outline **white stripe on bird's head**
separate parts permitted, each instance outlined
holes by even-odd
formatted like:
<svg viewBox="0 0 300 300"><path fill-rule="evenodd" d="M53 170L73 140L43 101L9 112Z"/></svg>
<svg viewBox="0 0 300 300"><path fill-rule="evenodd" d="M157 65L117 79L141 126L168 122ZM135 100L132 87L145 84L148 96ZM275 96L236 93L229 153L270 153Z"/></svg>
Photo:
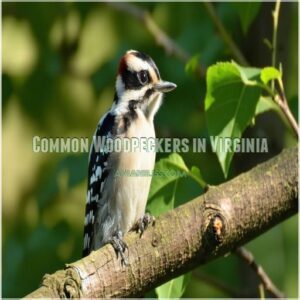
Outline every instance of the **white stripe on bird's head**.
<svg viewBox="0 0 300 300"><path fill-rule="evenodd" d="M150 71L152 68L148 62L138 57L133 54L130 53L126 55L126 64L128 69L133 72L138 72L142 70L146 70Z"/></svg>

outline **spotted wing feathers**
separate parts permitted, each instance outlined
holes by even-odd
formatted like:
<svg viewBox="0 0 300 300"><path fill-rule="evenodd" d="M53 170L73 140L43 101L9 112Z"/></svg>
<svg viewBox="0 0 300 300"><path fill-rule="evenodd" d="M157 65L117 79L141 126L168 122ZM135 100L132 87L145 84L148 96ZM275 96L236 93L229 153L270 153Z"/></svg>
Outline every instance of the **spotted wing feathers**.
<svg viewBox="0 0 300 300"><path fill-rule="evenodd" d="M91 251L95 232L94 233L94 228L96 220L98 209L100 209L99 203L101 199L103 189L105 188L105 181L108 175L109 171L107 167L107 162L110 154L100 151L100 143L97 143L104 137L106 137L112 134L115 122L115 116L109 112L103 118L100 122L95 133L92 144L90 153L88 171L88 183L86 203L86 210L84 228L84 234L83 257L88 255Z"/></svg>

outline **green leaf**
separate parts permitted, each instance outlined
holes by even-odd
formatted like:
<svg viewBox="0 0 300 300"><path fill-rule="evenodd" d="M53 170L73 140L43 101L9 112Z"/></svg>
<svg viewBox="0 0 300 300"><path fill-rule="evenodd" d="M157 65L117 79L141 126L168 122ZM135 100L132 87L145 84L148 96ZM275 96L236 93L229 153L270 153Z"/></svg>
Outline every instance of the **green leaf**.
<svg viewBox="0 0 300 300"><path fill-rule="evenodd" d="M180 176L184 176L188 173L188 169L184 162L182 158L179 154L174 153L169 156L169 157L165 159L161 159L160 161L156 163L154 173L155 173L152 179L151 189L150 190L149 194L149 198L153 197L153 195L157 194L158 191L167 184L180 178ZM172 175L167 173L170 169L175 171Z"/></svg>
<svg viewBox="0 0 300 300"><path fill-rule="evenodd" d="M273 67L266 67L262 69L260 77L262 82L266 85L267 85L269 81L277 79L280 79L282 75L280 71L277 69Z"/></svg>
<svg viewBox="0 0 300 300"><path fill-rule="evenodd" d="M173 279L155 289L158 296L158 298L181 298L190 280L190 273L188 273Z"/></svg>
<svg viewBox="0 0 300 300"><path fill-rule="evenodd" d="M240 74L241 79L245 85L252 86L257 86L258 84L259 75L262 69L250 67L243 67L232 61L231 64L235 66L238 70Z"/></svg>
<svg viewBox="0 0 300 300"><path fill-rule="evenodd" d="M194 176L193 177L196 181L198 178L198 182L204 182L202 175L199 168L195 166L192 166L190 173L190 176ZM205 187L205 185L201 184L199 184L203 187Z"/></svg>
<svg viewBox="0 0 300 300"><path fill-rule="evenodd" d="M193 167L190 171L179 154L175 153L166 158L162 159L156 163L149 194L149 199L147 207L151 214L157 216L174 208L186 202L196 196L200 194L203 188L206 184L202 178L199 168Z"/></svg>
<svg viewBox="0 0 300 300"><path fill-rule="evenodd" d="M233 2L235 3L231 3L231 4L234 8L238 14L241 23L242 29L244 34L246 34L248 30L250 25L251 25L258 13L260 8L261 4L260 2Z"/></svg>
<svg viewBox="0 0 300 300"><path fill-rule="evenodd" d="M261 93L261 88L259 84L260 69L242 67L233 62L231 63L228 62L224 63L219 63L210 67L207 72L207 90L205 100L205 111L208 130L211 136L218 139L212 140L212 147L216 152L224 174L226 178L234 152L233 148L227 149L224 146L224 141L230 139L230 142L237 138L241 137L244 130L250 123L255 114L256 107Z"/></svg>
<svg viewBox="0 0 300 300"><path fill-rule="evenodd" d="M278 111L278 105L269 97L261 96L257 104L255 114L256 116L270 110Z"/></svg>

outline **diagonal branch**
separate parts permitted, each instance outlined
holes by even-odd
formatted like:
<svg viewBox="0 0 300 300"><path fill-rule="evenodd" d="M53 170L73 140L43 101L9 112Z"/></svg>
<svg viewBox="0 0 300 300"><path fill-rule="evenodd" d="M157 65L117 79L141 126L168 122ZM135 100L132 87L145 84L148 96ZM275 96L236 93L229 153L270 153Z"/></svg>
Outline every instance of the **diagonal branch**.
<svg viewBox="0 0 300 300"><path fill-rule="evenodd" d="M247 250L247 249L243 247L240 247L234 252L252 268L263 285L266 291L267 291L274 297L278 298L283 299L284 297L283 293L276 287L263 268L263 267L257 264L251 252Z"/></svg>
<svg viewBox="0 0 300 300"><path fill-rule="evenodd" d="M279 90L278 94L273 97L274 102L279 106L287 121L296 137L297 138L299 138L300 136L299 126L289 107L288 102L286 98L283 86L281 79L279 81Z"/></svg>
<svg viewBox="0 0 300 300"><path fill-rule="evenodd" d="M243 65L245 66L249 65L249 64L244 56L229 34L221 20L217 14L216 10L211 2L205 1L203 3L206 8L209 15L216 27L221 37L231 52L233 56L237 61L238 63Z"/></svg>
<svg viewBox="0 0 300 300"><path fill-rule="evenodd" d="M26 297L63 297L67 298L76 297L96 298L117 297L130 297L142 295L147 291L200 265L233 251L242 245L298 212L298 148L294 147L283 151L280 155L225 183L215 187L210 187L205 194L159 217L156 222L155 226L147 229L141 238L135 233L131 232L125 236L125 240L129 247L128 258L129 263L128 267L122 267L111 246L107 245L84 258L66 266L65 270L61 270L45 277L40 288Z"/></svg>
<svg viewBox="0 0 300 300"><path fill-rule="evenodd" d="M148 11L144 10L137 6L131 3L125 3L109 2L108 5L120 11L128 14L140 21L154 38L157 44L163 48L168 55L172 55L178 59L182 62L186 64L192 57L192 56L165 33L155 22ZM200 78L205 76L205 67L198 64L195 68L195 72Z"/></svg>

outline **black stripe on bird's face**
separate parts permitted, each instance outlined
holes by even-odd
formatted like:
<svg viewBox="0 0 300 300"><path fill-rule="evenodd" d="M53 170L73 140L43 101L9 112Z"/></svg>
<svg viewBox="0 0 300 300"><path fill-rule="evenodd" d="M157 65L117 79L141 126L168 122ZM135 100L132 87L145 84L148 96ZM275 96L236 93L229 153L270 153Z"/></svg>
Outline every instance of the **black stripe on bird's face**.
<svg viewBox="0 0 300 300"><path fill-rule="evenodd" d="M139 75L138 72L131 71L126 68L123 72L121 76L122 76L122 80L125 86L125 89L128 90L138 90L142 88L145 84L143 84L140 80L138 76ZM150 80L149 72L146 70L142 70L145 72L146 72L149 79Z"/></svg>
<svg viewBox="0 0 300 300"><path fill-rule="evenodd" d="M122 78L122 82L124 83L126 91L127 90L138 90L142 88L144 86L152 82L152 79L151 78L148 70L142 70L138 72L132 71L131 71L126 68L123 72L121 76ZM141 81L141 78L139 77L141 73L141 72L145 72L146 75L148 79L146 82Z"/></svg>

